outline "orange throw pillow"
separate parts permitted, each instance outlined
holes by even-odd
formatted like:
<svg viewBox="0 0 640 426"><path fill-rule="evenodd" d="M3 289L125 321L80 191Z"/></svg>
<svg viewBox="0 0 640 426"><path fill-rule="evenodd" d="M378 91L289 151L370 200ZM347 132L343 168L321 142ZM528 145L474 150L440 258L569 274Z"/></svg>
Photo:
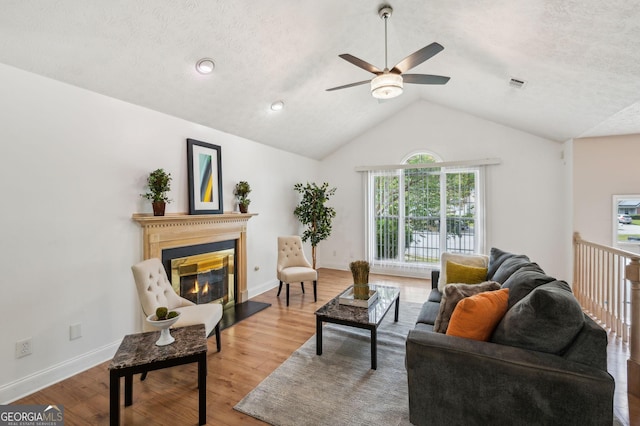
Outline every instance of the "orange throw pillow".
<svg viewBox="0 0 640 426"><path fill-rule="evenodd" d="M458 302L451 317L446 334L455 336L484 341L488 341L493 331L507 311L509 288L499 290L484 292L465 298Z"/></svg>

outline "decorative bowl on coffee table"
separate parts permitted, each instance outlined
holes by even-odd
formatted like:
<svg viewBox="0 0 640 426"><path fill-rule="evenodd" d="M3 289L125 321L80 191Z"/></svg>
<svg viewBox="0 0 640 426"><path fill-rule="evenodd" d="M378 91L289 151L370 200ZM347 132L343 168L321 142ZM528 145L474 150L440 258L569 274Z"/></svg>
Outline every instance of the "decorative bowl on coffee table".
<svg viewBox="0 0 640 426"><path fill-rule="evenodd" d="M147 322L160 330L160 338L156 342L156 346L164 346L173 343L175 340L173 336L171 336L169 329L180 317L180 313L178 311L178 315L170 319L162 320L157 320L156 314L152 314L146 317Z"/></svg>

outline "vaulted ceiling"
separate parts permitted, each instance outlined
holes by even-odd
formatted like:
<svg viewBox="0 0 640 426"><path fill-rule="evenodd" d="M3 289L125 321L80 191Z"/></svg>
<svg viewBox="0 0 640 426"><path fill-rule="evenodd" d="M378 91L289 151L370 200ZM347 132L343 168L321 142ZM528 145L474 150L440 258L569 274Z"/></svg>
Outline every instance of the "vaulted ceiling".
<svg viewBox="0 0 640 426"><path fill-rule="evenodd" d="M389 66L436 40L446 49L410 72L451 76L449 83L442 86L406 85L402 96L382 103L372 98L368 84L328 93L327 88L367 79L374 76L337 57L345 52L384 68L384 23L376 13L383 3L366 0L24 0L4 0L0 14L0 62L145 107L319 160L366 130L418 100L426 100L557 141L586 136L640 133L640 2L627 0L473 0L389 0L394 12L388 23ZM197 59L210 56L217 64L213 73L205 77L194 70ZM271 102L283 100L285 109L276 113L270 109ZM508 84L512 77L527 82L521 90Z"/></svg>

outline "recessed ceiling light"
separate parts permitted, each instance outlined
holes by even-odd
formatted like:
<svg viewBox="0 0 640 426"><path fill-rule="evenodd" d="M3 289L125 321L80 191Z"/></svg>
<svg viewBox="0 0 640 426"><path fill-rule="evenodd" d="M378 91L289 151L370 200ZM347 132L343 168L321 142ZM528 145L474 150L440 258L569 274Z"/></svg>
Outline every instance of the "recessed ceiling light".
<svg viewBox="0 0 640 426"><path fill-rule="evenodd" d="M196 64L196 69L199 73L204 74L208 74L212 73L215 67L215 64L213 60L208 58L204 58L199 60Z"/></svg>
<svg viewBox="0 0 640 426"><path fill-rule="evenodd" d="M279 101L273 102L270 107L272 111L279 111L283 109L284 107L284 102L280 100Z"/></svg>

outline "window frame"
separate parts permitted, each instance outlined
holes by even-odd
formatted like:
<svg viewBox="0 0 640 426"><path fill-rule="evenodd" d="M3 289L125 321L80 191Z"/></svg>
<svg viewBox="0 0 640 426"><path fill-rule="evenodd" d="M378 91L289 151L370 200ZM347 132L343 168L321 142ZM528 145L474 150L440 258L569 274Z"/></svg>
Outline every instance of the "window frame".
<svg viewBox="0 0 640 426"><path fill-rule="evenodd" d="M439 174L440 186L440 206L446 206L446 189L447 181L446 177L449 173L472 172L476 175L474 192L475 206L473 253L482 253L485 249L486 224L485 219L485 165L499 163L495 160L488 160L476 162L451 162L437 161L433 163L408 164L409 160L417 155L428 155L435 159L440 160L439 155L426 151L419 151L407 155L401 165L366 169L368 173L364 175L365 195L365 252L373 272L391 272L406 275L422 276L425 271L439 266L439 261L429 262L406 262L404 250L399 248L405 247L406 212L404 203L406 198L406 190L398 191L404 193L399 197L398 216L398 242L399 256L398 260L385 262L376 260L376 218L374 210L375 196L375 176L398 174L399 178L399 188L404 188L405 174L402 170L412 168L440 168ZM440 223L445 223L445 227L439 226L439 254L447 250L447 233L446 229L447 207L440 209Z"/></svg>

